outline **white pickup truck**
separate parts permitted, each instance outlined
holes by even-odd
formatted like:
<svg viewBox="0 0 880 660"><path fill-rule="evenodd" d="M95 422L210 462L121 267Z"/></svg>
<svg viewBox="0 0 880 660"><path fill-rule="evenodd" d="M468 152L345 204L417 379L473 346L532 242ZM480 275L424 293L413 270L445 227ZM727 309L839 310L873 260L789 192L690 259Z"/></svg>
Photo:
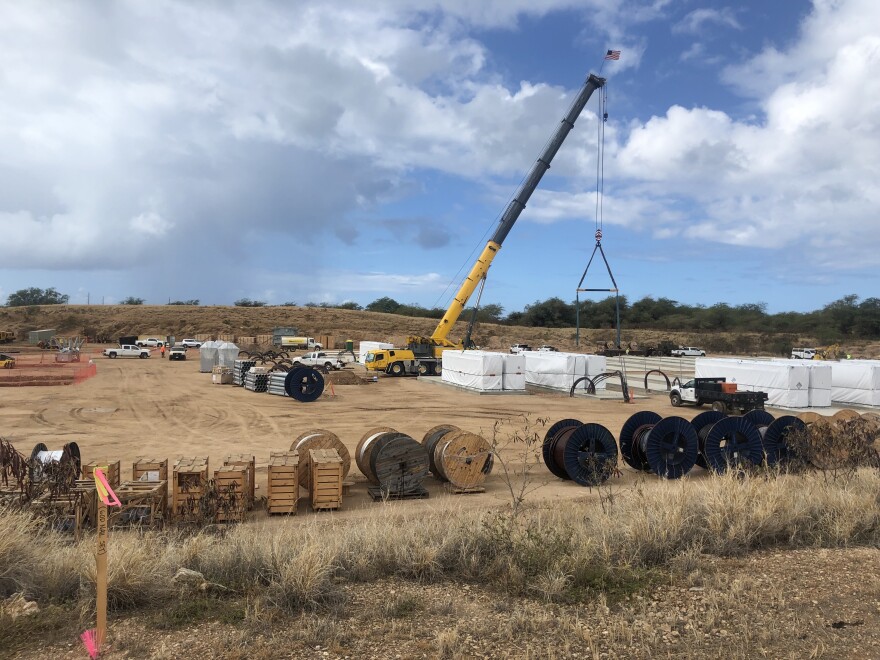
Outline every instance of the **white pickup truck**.
<svg viewBox="0 0 880 660"><path fill-rule="evenodd" d="M322 367L328 370L333 369L341 369L345 363L337 356L332 356L325 352L318 351L292 358L292 367L303 366L318 367Z"/></svg>
<svg viewBox="0 0 880 660"><path fill-rule="evenodd" d="M685 347L681 346L671 350L670 353L672 357L698 356L706 356L705 350L697 347Z"/></svg>
<svg viewBox="0 0 880 660"><path fill-rule="evenodd" d="M805 359L809 360L816 359L817 349L813 348L793 348L791 354L791 359Z"/></svg>
<svg viewBox="0 0 880 660"><path fill-rule="evenodd" d="M103 355L109 358L126 357L137 357L142 359L149 358L151 353L149 349L133 345L128 345L126 344L111 348L108 348L103 351Z"/></svg>

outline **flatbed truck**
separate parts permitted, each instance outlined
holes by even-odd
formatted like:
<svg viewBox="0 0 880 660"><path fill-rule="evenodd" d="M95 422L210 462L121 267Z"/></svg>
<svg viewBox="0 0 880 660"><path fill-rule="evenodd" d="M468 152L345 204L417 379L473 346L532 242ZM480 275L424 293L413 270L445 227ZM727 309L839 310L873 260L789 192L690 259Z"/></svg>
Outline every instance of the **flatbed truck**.
<svg viewBox="0 0 880 660"><path fill-rule="evenodd" d="M712 377L710 378L696 378L673 387L670 391L670 402L675 408L687 403L693 404L699 407L708 403L716 411L732 414L743 414L751 410L763 409L768 396L767 392L753 391L723 391L735 388L735 384L730 384L734 388L726 387L726 377Z"/></svg>

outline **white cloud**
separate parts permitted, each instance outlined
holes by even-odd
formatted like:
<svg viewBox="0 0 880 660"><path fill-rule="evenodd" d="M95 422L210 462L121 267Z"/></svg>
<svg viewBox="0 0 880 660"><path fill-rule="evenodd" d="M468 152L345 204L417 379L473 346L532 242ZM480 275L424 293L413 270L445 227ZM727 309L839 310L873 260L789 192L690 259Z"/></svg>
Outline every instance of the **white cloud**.
<svg viewBox="0 0 880 660"><path fill-rule="evenodd" d="M691 11L679 22L673 26L673 32L679 33L698 34L704 30L706 25L711 24L737 29L743 29L732 9L728 7L724 7L720 9L702 8Z"/></svg>
<svg viewBox="0 0 880 660"><path fill-rule="evenodd" d="M768 72L768 80L739 87L758 97L764 113L758 119L738 119L716 109L671 107L666 114L634 127L620 148L616 161L610 168L614 175L639 184L632 191L659 202L671 195L687 200L697 221L680 228L684 234L698 239L746 246L797 249L781 258L804 260L838 270L880 264L876 247L880 241L880 226L876 221L880 189L880 42L874 27L880 23L880 6L860 0L843 0L836 2L816 2L799 40L786 50L767 50L737 70L740 77Z"/></svg>

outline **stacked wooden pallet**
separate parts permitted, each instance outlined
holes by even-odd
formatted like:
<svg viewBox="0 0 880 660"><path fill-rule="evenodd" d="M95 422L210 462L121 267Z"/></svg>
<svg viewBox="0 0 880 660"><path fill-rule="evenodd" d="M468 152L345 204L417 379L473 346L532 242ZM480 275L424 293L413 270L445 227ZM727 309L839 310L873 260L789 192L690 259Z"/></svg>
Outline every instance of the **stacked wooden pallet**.
<svg viewBox="0 0 880 660"><path fill-rule="evenodd" d="M166 459L140 457L133 463L132 470L132 479L135 481L168 481L168 460Z"/></svg>
<svg viewBox="0 0 880 660"><path fill-rule="evenodd" d="M150 481L144 481L136 480L123 482L115 491L121 503L120 508L110 510L110 525L142 525L154 527L161 527L167 519L168 480Z"/></svg>
<svg viewBox="0 0 880 660"><path fill-rule="evenodd" d="M197 519L200 513L200 504L207 484L209 464L207 457L181 457L176 462L173 468L172 479L172 515L186 519Z"/></svg>
<svg viewBox="0 0 880 660"><path fill-rule="evenodd" d="M248 508L247 504L249 484L248 469L242 466L235 466L225 465L214 472L215 503L215 522L243 522Z"/></svg>
<svg viewBox="0 0 880 660"><path fill-rule="evenodd" d="M316 510L339 509L342 505L343 471L343 462L336 449L311 449L309 453L308 471L309 475L309 488L312 506Z"/></svg>
<svg viewBox="0 0 880 660"><path fill-rule="evenodd" d="M289 452L271 452L268 468L268 486L267 497L268 501L267 508L269 514L296 514L299 495L299 453L295 451Z"/></svg>
<svg viewBox="0 0 880 660"><path fill-rule="evenodd" d="M103 468L103 472L110 486L114 489L119 486L121 474L121 462L118 460L113 462L104 460L94 460L82 465L82 478L85 480L89 479L94 480L94 468Z"/></svg>
<svg viewBox="0 0 880 660"><path fill-rule="evenodd" d="M224 467L239 467L245 469L247 478L245 491L247 510L253 509L255 498L255 455L237 454L226 456L224 463Z"/></svg>

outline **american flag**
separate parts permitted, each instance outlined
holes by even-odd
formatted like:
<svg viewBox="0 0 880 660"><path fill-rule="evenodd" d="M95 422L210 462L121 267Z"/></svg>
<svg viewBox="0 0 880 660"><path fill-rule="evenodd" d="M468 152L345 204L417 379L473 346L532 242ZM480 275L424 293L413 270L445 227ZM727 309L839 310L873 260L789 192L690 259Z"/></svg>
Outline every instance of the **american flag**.
<svg viewBox="0 0 880 660"><path fill-rule="evenodd" d="M603 60L619 60L621 51L617 50L608 50Z"/></svg>

